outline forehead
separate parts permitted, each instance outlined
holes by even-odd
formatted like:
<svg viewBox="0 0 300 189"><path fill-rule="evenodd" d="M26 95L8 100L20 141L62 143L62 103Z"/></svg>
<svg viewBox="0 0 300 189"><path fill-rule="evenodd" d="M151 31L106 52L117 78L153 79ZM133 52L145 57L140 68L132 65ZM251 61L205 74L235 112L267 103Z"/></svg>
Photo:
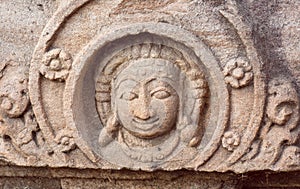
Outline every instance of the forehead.
<svg viewBox="0 0 300 189"><path fill-rule="evenodd" d="M131 90L131 89L136 87L137 85L140 86L148 86L152 88L153 87L161 86L169 88L169 87L174 88L173 84L172 86L173 81L168 78L158 78L150 77L146 79L138 81L132 78L125 79L118 82L119 83L115 86L117 90L118 89L122 90L126 89Z"/></svg>

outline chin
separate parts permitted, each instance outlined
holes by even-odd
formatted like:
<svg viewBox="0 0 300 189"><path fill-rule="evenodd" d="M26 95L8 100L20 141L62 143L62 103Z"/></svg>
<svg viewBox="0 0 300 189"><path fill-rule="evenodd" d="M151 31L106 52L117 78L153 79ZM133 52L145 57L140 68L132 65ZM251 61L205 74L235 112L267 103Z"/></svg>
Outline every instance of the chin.
<svg viewBox="0 0 300 189"><path fill-rule="evenodd" d="M136 137L144 139L152 139L157 137L159 133L158 131L152 130L145 131L138 129L135 128L134 130L130 130L126 129L130 134Z"/></svg>

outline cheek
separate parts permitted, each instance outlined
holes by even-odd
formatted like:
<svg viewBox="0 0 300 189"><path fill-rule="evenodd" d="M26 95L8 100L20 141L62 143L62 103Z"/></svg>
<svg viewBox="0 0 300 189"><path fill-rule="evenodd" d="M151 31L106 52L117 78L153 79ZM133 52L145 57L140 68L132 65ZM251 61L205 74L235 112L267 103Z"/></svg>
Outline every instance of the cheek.
<svg viewBox="0 0 300 189"><path fill-rule="evenodd" d="M119 117L121 122L127 122L129 117L132 115L130 110L128 102L124 100L122 100L120 99L116 101L116 108L117 112L116 112L118 117Z"/></svg>
<svg viewBox="0 0 300 189"><path fill-rule="evenodd" d="M178 100L175 96L174 98L170 98L163 100L157 100L157 102L152 104L154 105L151 107L154 109L159 117L164 120L169 120L175 119L173 118L177 116L178 106Z"/></svg>
<svg viewBox="0 0 300 189"><path fill-rule="evenodd" d="M149 109L153 112L159 117L164 117L166 112L165 109L166 111L166 107L164 102L162 101L164 100L152 100L150 105Z"/></svg>
<svg viewBox="0 0 300 189"><path fill-rule="evenodd" d="M164 118L168 120L171 121L177 117L178 107L179 101L178 103L178 98L173 97L175 98L170 98L166 100L164 104L165 104L165 110L166 118Z"/></svg>
<svg viewBox="0 0 300 189"><path fill-rule="evenodd" d="M131 101L124 101L124 104L126 104L125 107L126 105L129 114L132 115L134 114L134 111L138 110L140 107L141 106L139 102L141 102L137 100L133 100Z"/></svg>

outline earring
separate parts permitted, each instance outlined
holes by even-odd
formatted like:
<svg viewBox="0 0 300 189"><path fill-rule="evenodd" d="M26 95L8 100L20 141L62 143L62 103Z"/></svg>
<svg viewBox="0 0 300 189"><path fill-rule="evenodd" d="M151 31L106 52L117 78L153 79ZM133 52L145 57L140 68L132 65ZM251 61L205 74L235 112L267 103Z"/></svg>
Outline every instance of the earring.
<svg viewBox="0 0 300 189"><path fill-rule="evenodd" d="M100 146L103 147L107 145L113 141L115 133L119 130L119 127L120 125L118 120L116 114L112 114L114 115L110 116L105 127L101 130L98 141L99 141Z"/></svg>

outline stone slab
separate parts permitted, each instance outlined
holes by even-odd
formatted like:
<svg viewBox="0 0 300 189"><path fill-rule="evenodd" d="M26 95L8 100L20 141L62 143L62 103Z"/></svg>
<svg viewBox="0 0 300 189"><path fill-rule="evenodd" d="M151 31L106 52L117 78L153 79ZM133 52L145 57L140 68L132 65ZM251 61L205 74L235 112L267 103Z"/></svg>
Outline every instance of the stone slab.
<svg viewBox="0 0 300 189"><path fill-rule="evenodd" d="M35 1L1 1L0 6L0 159L7 165L39 167L111 170L124 169L150 171L164 170L171 171L186 169L201 172L232 172L244 174L253 171L298 171L300 167L299 156L299 130L300 38L299 33L300 21L300 5L297 0L283 1L218 1L176 1L172 0L162 1L96 1L88 0L66 1ZM67 179L61 182L66 187L73 185L80 186L86 181ZM105 185L104 180L89 180L90 186ZM142 187L142 182L136 185Z"/></svg>

